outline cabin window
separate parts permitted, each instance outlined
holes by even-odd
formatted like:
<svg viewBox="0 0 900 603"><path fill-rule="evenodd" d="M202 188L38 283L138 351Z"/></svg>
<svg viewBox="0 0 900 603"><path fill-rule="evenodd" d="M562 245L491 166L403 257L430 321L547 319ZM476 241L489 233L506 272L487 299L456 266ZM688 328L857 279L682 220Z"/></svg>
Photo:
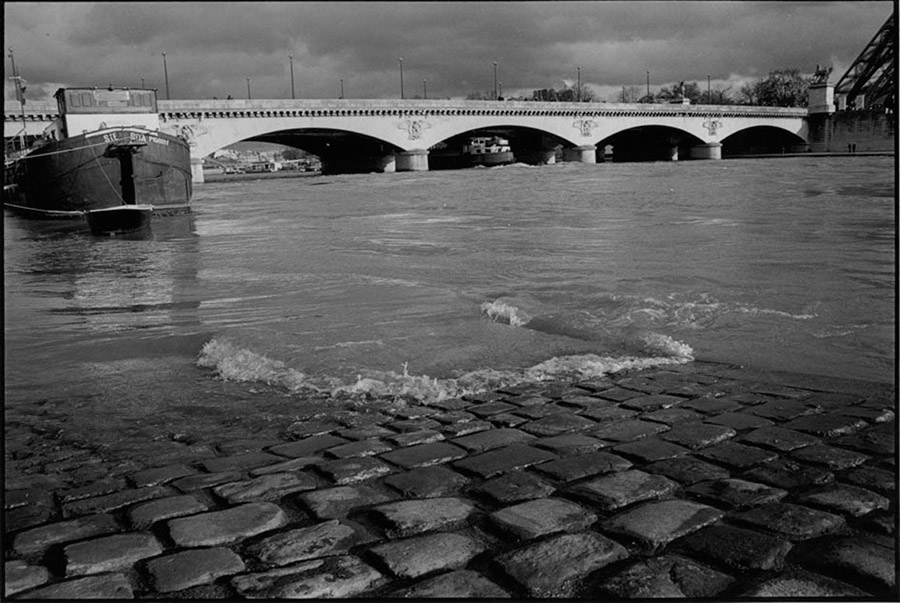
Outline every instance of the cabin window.
<svg viewBox="0 0 900 603"><path fill-rule="evenodd" d="M81 96L82 106L89 107L93 105L93 95L89 92L82 92L80 96Z"/></svg>
<svg viewBox="0 0 900 603"><path fill-rule="evenodd" d="M69 96L69 102L70 106L75 107L80 107L81 105L80 95L76 93L70 93Z"/></svg>

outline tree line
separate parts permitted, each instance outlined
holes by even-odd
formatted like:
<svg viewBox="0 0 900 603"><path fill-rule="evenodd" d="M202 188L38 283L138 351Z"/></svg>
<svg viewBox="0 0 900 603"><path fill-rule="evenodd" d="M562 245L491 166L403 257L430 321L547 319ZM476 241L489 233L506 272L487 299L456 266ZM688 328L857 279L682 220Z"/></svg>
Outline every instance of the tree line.
<svg viewBox="0 0 900 603"><path fill-rule="evenodd" d="M647 95L640 86L626 86L612 98L612 102L635 103L665 103L687 99L693 104L773 106L784 107L808 107L808 89L814 78L803 76L797 68L774 69L766 76L744 84L737 90L719 85L714 88L709 86L703 87L699 82L684 82L661 88L658 92ZM561 89L544 89L534 90L531 97L506 98L508 100L529 100L547 102L596 102L600 100L589 86L564 84ZM481 92L472 92L466 98L470 100L491 100L491 95Z"/></svg>

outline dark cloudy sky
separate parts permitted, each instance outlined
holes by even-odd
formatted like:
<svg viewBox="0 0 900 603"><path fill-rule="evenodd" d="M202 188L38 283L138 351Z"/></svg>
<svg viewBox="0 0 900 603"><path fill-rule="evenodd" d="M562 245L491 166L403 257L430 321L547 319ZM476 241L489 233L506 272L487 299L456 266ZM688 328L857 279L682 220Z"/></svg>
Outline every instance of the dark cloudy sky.
<svg viewBox="0 0 900 603"><path fill-rule="evenodd" d="M502 2L226 2L4 3L5 48L13 48L17 69L28 82L27 98L48 98L61 85L107 85L140 86L141 79L165 93L162 52L166 52L171 98L246 98L248 76L253 98L291 98L289 56L293 55L295 86L297 98L335 98L343 78L347 98L397 98L400 89L398 59L402 57L406 97L421 93L426 78L429 98L464 98L469 92L493 90L493 61L507 95L574 83L578 66L584 82L606 101L623 86L645 86L649 70L652 90L683 80L704 83L709 73L714 87L739 86L778 68L797 68L810 75L818 64L834 65L833 81L840 77L892 12L891 1L813 2L668 1ZM7 78L4 98L15 98Z"/></svg>

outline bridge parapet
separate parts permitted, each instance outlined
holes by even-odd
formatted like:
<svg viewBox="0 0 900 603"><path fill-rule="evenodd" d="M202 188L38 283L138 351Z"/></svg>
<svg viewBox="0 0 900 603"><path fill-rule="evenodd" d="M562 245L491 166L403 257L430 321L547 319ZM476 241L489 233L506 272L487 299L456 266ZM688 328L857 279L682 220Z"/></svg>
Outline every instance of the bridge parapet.
<svg viewBox="0 0 900 603"><path fill-rule="evenodd" d="M680 117L725 116L756 118L805 118L808 113L807 108L791 108L733 105L632 104L614 103L580 103L512 101L424 100L358 99L234 99L230 100L204 99L200 100L159 100L158 104L161 116L174 118L187 117L246 117L407 116L485 116L489 115L508 116L558 117L575 116L600 117ZM28 101L25 106L26 119L33 121L53 119L58 113L55 101ZM5 121L22 120L22 106L16 101L6 100L5 105Z"/></svg>

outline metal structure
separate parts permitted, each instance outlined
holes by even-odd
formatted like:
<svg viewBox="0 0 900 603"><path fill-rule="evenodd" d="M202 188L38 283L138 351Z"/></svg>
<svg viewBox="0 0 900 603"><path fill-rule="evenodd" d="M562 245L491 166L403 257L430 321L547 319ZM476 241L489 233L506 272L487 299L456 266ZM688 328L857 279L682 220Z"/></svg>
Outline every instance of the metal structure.
<svg viewBox="0 0 900 603"><path fill-rule="evenodd" d="M892 13L884 24L838 82L833 92L843 98L842 108L854 109L894 107L896 101L896 40L897 34L895 18L896 13Z"/></svg>

